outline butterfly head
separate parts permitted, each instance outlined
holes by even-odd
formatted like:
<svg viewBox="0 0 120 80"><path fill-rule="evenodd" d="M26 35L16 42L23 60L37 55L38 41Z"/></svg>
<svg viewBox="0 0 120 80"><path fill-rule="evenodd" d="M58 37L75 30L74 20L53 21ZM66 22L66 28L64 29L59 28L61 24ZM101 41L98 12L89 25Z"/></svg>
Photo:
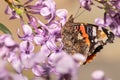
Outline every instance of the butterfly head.
<svg viewBox="0 0 120 80"><path fill-rule="evenodd" d="M73 23L74 21L73 15L71 15L68 20L68 22Z"/></svg>

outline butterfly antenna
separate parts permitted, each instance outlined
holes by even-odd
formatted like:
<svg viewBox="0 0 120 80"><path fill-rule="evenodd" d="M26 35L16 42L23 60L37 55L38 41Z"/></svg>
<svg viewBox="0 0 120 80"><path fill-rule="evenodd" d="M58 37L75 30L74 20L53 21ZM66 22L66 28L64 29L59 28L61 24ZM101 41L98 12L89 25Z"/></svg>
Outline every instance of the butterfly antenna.
<svg viewBox="0 0 120 80"><path fill-rule="evenodd" d="M87 10L84 10L78 14L77 12L78 15L75 15L74 19L78 17L86 11Z"/></svg>
<svg viewBox="0 0 120 80"><path fill-rule="evenodd" d="M79 7L74 17L75 18L78 14L80 10L81 7Z"/></svg>

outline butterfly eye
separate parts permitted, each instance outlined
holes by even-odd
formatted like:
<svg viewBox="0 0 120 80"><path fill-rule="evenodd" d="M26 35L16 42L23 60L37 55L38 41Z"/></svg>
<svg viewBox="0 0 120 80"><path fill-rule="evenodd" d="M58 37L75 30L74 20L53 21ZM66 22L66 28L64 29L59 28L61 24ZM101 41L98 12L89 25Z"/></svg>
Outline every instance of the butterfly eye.
<svg viewBox="0 0 120 80"><path fill-rule="evenodd" d="M75 28L77 31L79 27L77 26L75 26Z"/></svg>
<svg viewBox="0 0 120 80"><path fill-rule="evenodd" d="M79 30L79 26L78 25L74 25L76 26L73 26L75 31L78 31Z"/></svg>

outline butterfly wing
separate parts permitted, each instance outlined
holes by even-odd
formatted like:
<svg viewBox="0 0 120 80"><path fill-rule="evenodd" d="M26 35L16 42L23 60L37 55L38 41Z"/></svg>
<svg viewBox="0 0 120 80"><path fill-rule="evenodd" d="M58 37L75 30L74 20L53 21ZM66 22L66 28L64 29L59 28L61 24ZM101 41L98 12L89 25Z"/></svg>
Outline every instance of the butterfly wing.
<svg viewBox="0 0 120 80"><path fill-rule="evenodd" d="M100 50L103 49L104 45L106 45L108 43L112 43L114 39L114 34L108 30L109 29L99 27L95 25L91 24L80 23L74 22L74 20L71 16L68 21L65 25L66 26L62 27L61 33L62 39L64 45L63 50L64 50L68 53L71 54L80 53L87 57L86 62L83 64L85 64L93 60L93 59Z"/></svg>
<svg viewBox="0 0 120 80"><path fill-rule="evenodd" d="M92 24L87 24L86 26L86 30L89 35L89 37L91 44L89 52L92 54L88 55L88 56L85 62L83 63L85 64L92 61L98 52L99 52L103 49L104 45L106 45L108 43L113 43L114 38L114 34L107 29L106 28L102 28Z"/></svg>

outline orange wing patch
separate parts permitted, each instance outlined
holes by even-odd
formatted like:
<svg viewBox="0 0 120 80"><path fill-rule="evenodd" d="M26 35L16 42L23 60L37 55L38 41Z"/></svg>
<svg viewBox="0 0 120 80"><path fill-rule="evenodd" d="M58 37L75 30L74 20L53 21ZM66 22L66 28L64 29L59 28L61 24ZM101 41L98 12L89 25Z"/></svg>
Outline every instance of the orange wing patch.
<svg viewBox="0 0 120 80"><path fill-rule="evenodd" d="M85 65L87 63L92 62L92 61L96 56L96 54L92 54L88 56L86 60L83 64Z"/></svg>
<svg viewBox="0 0 120 80"><path fill-rule="evenodd" d="M89 47L90 46L90 42L88 34L86 33L85 26L82 24L81 23L79 30L81 31L82 35L85 39L86 45L87 43Z"/></svg>

